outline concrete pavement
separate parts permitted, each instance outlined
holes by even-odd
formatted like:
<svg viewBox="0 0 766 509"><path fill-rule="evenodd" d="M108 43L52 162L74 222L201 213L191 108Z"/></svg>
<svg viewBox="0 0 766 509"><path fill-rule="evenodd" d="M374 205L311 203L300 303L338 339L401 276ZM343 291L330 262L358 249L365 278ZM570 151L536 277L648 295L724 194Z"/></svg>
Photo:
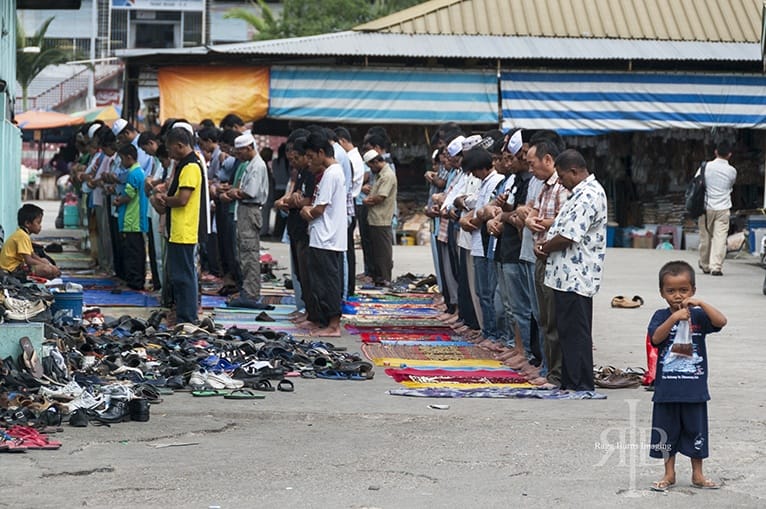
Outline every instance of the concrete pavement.
<svg viewBox="0 0 766 509"><path fill-rule="evenodd" d="M118 424L111 427L70 428L54 437L65 442L61 450L0 455L3 477L0 507L169 507L173 508L334 507L344 508L583 507L765 507L766 501L765 432L762 359L766 353L760 319L766 299L760 291L764 272L752 259L726 261L722 278L698 275L697 296L715 304L730 320L723 332L709 337L711 457L704 463L707 475L726 484L720 491L702 491L690 487L691 468L683 456L677 463L678 485L667 494L652 493L646 488L663 473L660 461L648 459L646 444L651 420L651 394L641 389L605 390L606 401L484 400L438 400L389 396L385 391L399 387L378 368L375 380L362 382L297 379L295 393L267 393L265 400L253 402L194 397L179 393L152 407L151 422ZM652 311L664 306L658 291L657 271L664 262L681 258L696 266L695 252L609 249L603 286L594 303L595 363L623 368L645 365L644 336ZM430 247L396 247L394 273L432 273ZM637 309L612 309L609 304L614 295L641 295L647 304ZM288 260L286 245L265 243L277 260ZM359 339L346 335L336 343L359 350ZM448 410L428 409L430 402L450 405Z"/></svg>

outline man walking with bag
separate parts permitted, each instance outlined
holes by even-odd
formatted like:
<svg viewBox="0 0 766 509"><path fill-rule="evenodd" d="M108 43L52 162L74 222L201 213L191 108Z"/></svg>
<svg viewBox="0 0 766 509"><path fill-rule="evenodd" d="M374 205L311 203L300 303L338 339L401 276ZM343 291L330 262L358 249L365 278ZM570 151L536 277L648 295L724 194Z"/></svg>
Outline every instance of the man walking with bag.
<svg viewBox="0 0 766 509"><path fill-rule="evenodd" d="M714 276L722 276L722 266L726 255L729 226L730 210L732 205L731 194L737 175L736 169L728 163L732 153L731 145L727 142L718 142L715 151L716 158L705 165L705 213L698 218L700 237L699 254L699 266L704 273L708 273Z"/></svg>

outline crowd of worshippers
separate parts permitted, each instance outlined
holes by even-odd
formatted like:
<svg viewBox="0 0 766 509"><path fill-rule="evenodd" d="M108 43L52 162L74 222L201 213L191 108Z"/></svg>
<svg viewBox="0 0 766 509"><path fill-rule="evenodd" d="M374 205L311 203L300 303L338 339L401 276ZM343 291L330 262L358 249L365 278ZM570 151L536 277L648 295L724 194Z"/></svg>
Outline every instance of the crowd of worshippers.
<svg viewBox="0 0 766 509"><path fill-rule="evenodd" d="M554 131L515 130L506 133L496 130L466 137L457 124L442 124L433 138L433 168L424 175L431 188L426 211L432 222L432 256L446 311L438 319L451 323L462 335L491 350L506 364L523 372L532 383L541 387L594 391L592 352L592 299L601 284L606 246L607 202L604 190L588 169L584 157L574 149L567 149L561 137Z"/></svg>
<svg viewBox="0 0 766 509"><path fill-rule="evenodd" d="M169 323L197 323L199 314L200 278L222 278L221 295L230 295L229 306L262 309L260 238L267 235L289 242L296 301L295 321L320 336L339 336L342 301L355 291L354 233L358 225L364 256L364 275L377 285L390 285L393 262L393 218L396 211L397 181L389 150L390 140L384 127L371 127L364 137L361 150L355 146L347 129L314 125L292 131L274 159L270 147L258 149L256 140L240 118L231 113L217 126L205 119L196 130L186 119L168 119L157 134L148 131L140 133L124 119L118 119L111 127L99 122L84 126L76 137L81 156L71 169L71 177L87 213L92 252L101 274L121 278L130 289L145 290L147 250L153 290L161 290L161 306L171 308ZM270 218L275 210L273 229Z"/></svg>

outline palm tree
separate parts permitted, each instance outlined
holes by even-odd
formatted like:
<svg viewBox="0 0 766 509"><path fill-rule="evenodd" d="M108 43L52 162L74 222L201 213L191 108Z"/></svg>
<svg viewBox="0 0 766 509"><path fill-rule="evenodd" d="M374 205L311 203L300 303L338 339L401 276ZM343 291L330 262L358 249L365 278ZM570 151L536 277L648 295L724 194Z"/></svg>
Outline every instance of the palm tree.
<svg viewBox="0 0 766 509"><path fill-rule="evenodd" d="M261 16L257 15L255 10L250 10L246 8L233 8L227 11L223 18L230 19L238 19L247 23L255 29L257 33L254 35L254 39L261 40L280 38L282 34L280 25L269 6L262 0L250 1L252 9L260 9Z"/></svg>
<svg viewBox="0 0 766 509"><path fill-rule="evenodd" d="M16 78L22 89L22 110L27 111L28 87L37 75L48 66L63 63L68 60L68 54L58 48L44 47L44 38L50 24L55 18L51 17L46 20L29 40L26 35L22 24L18 18L16 23L17 63ZM34 51L24 50L27 48L34 48Z"/></svg>

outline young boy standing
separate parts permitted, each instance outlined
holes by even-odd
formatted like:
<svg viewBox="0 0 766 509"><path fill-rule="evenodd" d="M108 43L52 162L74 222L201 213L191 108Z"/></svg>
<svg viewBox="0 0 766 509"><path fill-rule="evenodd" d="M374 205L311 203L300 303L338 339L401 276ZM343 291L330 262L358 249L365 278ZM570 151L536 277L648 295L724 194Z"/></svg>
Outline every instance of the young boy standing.
<svg viewBox="0 0 766 509"><path fill-rule="evenodd" d="M655 312L648 327L648 333L652 342L659 349L655 384L650 457L664 459L665 472L663 478L652 485L652 490L664 492L676 483L675 459L678 452L691 458L692 472L692 485L697 488L715 489L720 486L703 475L702 468L703 459L708 457L708 433L707 402L710 398L707 385L708 367L705 338L708 333L718 332L727 322L726 316L709 304L695 297L695 271L687 262L673 261L665 264L659 272L660 293L670 307ZM692 345L690 355L680 355L674 352L673 346L680 321L688 321Z"/></svg>
<svg viewBox="0 0 766 509"><path fill-rule="evenodd" d="M52 264L47 260L38 256L34 252L30 235L37 234L41 231L41 224L43 217L43 209L33 204L24 204L17 213L18 228L5 242L0 253L0 270L12 273L20 271L49 279L59 277L61 273L58 267Z"/></svg>
<svg viewBox="0 0 766 509"><path fill-rule="evenodd" d="M123 146L118 150L122 165L128 172L123 192L114 199L114 203L118 208L118 222L123 248L124 260L125 280L129 288L136 290L144 290L146 271L146 253L144 235L148 230L148 198L144 191L144 173L142 167L137 161L137 150L131 143Z"/></svg>

